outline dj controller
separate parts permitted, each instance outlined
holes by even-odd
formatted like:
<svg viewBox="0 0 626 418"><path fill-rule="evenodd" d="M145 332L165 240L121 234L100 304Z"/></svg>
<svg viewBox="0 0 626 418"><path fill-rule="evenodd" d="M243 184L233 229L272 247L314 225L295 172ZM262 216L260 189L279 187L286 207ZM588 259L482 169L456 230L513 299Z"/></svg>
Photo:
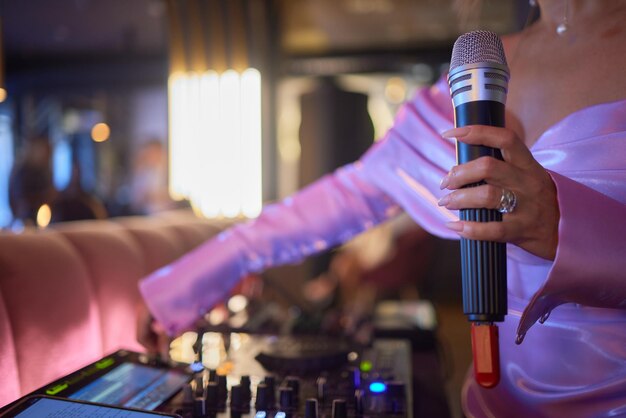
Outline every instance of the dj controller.
<svg viewBox="0 0 626 418"><path fill-rule="evenodd" d="M205 369L197 374L162 410L177 413L184 417L239 417L247 414L261 418L305 417L310 418L332 417L336 418L359 417L412 417L411 396L410 349L407 343L397 340L376 340L371 347L357 348L346 342L317 337L254 337L242 346L218 369Z"/></svg>
<svg viewBox="0 0 626 418"><path fill-rule="evenodd" d="M163 364L141 354L121 350L33 392L35 394L176 414L185 418L215 417L296 418L376 418L380 417L413 418L411 350L410 343L400 339L375 339L365 347L345 340L314 335L304 336L264 336L233 333L207 333L197 338L194 362L189 364L173 363Z"/></svg>

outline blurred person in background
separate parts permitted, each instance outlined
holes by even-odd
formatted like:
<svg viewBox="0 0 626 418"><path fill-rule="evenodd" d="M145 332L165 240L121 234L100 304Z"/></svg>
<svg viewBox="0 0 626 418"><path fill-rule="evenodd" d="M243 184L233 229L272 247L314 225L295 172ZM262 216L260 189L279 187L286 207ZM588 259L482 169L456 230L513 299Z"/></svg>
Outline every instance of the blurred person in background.
<svg viewBox="0 0 626 418"><path fill-rule="evenodd" d="M14 219L13 223L28 226L36 225L38 210L45 204L49 204L56 197L56 191L53 184L51 156L51 145L47 137L35 137L25 141L16 159L9 178L9 203Z"/></svg>
<svg viewBox="0 0 626 418"><path fill-rule="evenodd" d="M167 153L165 147L159 139L151 139L144 143L140 146L133 161L132 174L130 185L130 204L132 212L136 214L145 215L151 214L175 208L178 205L169 197L167 178Z"/></svg>

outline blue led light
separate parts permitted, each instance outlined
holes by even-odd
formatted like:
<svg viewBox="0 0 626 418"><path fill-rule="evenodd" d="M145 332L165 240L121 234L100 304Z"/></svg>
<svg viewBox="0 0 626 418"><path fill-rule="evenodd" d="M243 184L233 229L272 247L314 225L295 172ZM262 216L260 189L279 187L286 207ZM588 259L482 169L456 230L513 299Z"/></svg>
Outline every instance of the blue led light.
<svg viewBox="0 0 626 418"><path fill-rule="evenodd" d="M265 411L258 411L257 413L256 411L255 418L266 418L266 414L267 415Z"/></svg>
<svg viewBox="0 0 626 418"><path fill-rule="evenodd" d="M382 382L371 382L369 386L370 391L374 393L381 393L385 392L387 388L385 384Z"/></svg>
<svg viewBox="0 0 626 418"><path fill-rule="evenodd" d="M203 364L202 363L198 361L194 361L194 362L190 364L190 369L195 373L202 371L204 368Z"/></svg>

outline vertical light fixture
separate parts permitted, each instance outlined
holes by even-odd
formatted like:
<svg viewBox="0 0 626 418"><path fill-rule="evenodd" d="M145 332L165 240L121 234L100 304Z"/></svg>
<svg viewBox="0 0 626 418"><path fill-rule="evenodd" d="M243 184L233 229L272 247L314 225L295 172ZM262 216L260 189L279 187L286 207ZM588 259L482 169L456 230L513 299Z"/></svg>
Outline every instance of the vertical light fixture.
<svg viewBox="0 0 626 418"><path fill-rule="evenodd" d="M255 217L260 213L262 204L261 157L261 77L259 71L249 67L247 57L245 12L242 0L191 0L183 1L169 0L170 38L169 118L170 126L170 194L176 199L187 198L205 217Z"/></svg>

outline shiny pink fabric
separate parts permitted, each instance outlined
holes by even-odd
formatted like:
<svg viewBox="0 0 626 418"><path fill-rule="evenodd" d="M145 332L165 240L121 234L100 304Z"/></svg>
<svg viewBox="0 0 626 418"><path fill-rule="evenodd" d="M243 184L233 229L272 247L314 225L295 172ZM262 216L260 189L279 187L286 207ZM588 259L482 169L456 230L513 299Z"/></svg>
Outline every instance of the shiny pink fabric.
<svg viewBox="0 0 626 418"><path fill-rule="evenodd" d="M622 249L626 243L626 105L625 101L590 107L565 118L546 132L532 148L535 158L550 171L557 187L561 216L557 256L554 262L539 259L514 246L508 245L509 314L501 327L502 382L496 389L484 390L468 378L463 393L464 410L469 417L557 417L574 416L597 417L626 415L626 311L618 308L626 308L626 258ZM235 227L169 266L156 272L141 283L141 291L155 317L173 334L190 326L198 315L223 298L242 275L275 265L294 262L314 252L341 242L397 213L399 205L428 231L441 237L457 238L443 223L458 216L435 203L444 193L438 187L440 180L456 162L454 142L441 138L440 133L453 125L452 111L447 85L443 79L431 88L422 90L399 111L393 128L357 162L345 167L280 203L268 206L257 220ZM514 343L517 327L527 334L525 342L518 347ZM528 330L540 316L555 309L547 321Z"/></svg>

